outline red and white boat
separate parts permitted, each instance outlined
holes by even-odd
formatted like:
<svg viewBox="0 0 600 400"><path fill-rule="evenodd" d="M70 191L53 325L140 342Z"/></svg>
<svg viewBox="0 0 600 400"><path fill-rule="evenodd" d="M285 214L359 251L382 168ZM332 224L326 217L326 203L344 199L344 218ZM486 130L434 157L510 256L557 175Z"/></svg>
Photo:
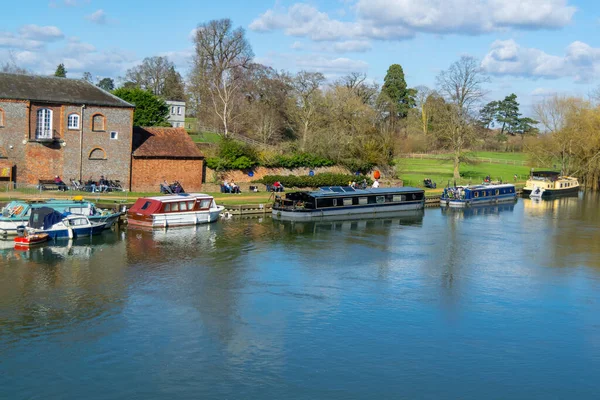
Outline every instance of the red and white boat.
<svg viewBox="0 0 600 400"><path fill-rule="evenodd" d="M44 243L49 240L49 235L45 233L40 233L38 234L28 234L14 238L15 247L28 247Z"/></svg>
<svg viewBox="0 0 600 400"><path fill-rule="evenodd" d="M139 198L136 202L127 212L127 219L128 225L134 226L151 227L167 227L191 225L214 222L218 219L220 213L224 210L224 206L218 206L211 195L197 193L183 194L163 196Z"/></svg>

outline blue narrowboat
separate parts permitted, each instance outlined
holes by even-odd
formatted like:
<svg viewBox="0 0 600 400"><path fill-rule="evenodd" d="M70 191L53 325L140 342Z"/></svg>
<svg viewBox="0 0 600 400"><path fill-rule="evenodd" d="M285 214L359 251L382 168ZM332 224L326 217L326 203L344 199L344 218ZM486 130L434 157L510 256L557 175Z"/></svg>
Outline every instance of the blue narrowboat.
<svg viewBox="0 0 600 400"><path fill-rule="evenodd" d="M492 184L488 185L464 186L458 186L445 188L440 200L441 206L458 207L466 207L475 205L494 204L505 202L514 202L517 198L517 194L515 186L511 184Z"/></svg>

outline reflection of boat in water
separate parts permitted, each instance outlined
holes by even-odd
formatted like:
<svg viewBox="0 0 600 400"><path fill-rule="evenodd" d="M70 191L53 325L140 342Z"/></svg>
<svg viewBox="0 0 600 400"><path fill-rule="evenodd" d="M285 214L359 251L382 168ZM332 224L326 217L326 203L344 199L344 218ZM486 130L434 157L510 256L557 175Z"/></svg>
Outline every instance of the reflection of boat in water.
<svg viewBox="0 0 600 400"><path fill-rule="evenodd" d="M400 211L385 213L380 213L370 218L363 215L352 218L323 218L316 220L304 221L300 220L280 219L273 218L273 223L291 231L302 232L308 232L318 230L355 230L378 226L398 225L417 226L421 226L424 214L424 210L411 210L409 211Z"/></svg>
<svg viewBox="0 0 600 400"><path fill-rule="evenodd" d="M528 197L550 198L567 195L577 195L579 188L579 183L576 177L561 176L559 172L551 171L538 171L536 172L532 172L530 177L522 191L523 197Z"/></svg>
<svg viewBox="0 0 600 400"><path fill-rule="evenodd" d="M442 207L441 211L443 215L468 218L478 216L494 215L498 215L505 212L514 212L515 202L511 203L507 203L494 205L478 205L470 207L464 208L460 208Z"/></svg>
<svg viewBox="0 0 600 400"><path fill-rule="evenodd" d="M316 191L301 191L288 193L282 198L277 196L272 209L273 218L282 219L311 220L329 218L345 219L354 217L361 218L368 218L375 217L381 213L406 211L423 209L425 199L423 189L408 187L361 189L355 189L349 186L344 187L336 186L334 187L323 187Z"/></svg>

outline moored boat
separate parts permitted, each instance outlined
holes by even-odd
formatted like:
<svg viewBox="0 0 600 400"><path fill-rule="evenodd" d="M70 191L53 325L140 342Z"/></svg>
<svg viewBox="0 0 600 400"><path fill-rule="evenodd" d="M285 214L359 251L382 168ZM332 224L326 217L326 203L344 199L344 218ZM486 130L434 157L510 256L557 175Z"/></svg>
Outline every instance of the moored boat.
<svg viewBox="0 0 600 400"><path fill-rule="evenodd" d="M19 227L26 227L29 222L29 218L33 209L38 209L44 207L48 207L53 209L60 213L67 213L87 216L91 223L103 223L106 228L110 227L123 213L106 210L98 209L93 202L87 201L82 198L75 198L73 199L52 199L40 201L23 201L17 200L9 202L2 210L2 214L0 217L0 237L4 238L17 235Z"/></svg>
<svg viewBox="0 0 600 400"><path fill-rule="evenodd" d="M425 197L424 190L410 187L355 189L349 186L337 187L324 187L317 191L301 191L286 193L285 197L276 197L272 210L273 217L284 219L296 219L305 220L327 218L343 218L358 215L367 217L382 213L387 213L399 211L419 210L424 208Z"/></svg>
<svg viewBox="0 0 600 400"><path fill-rule="evenodd" d="M28 247L33 246L44 243L49 240L49 235L46 233L39 233L37 234L27 234L23 236L19 236L14 239L15 246L24 247Z"/></svg>
<svg viewBox="0 0 600 400"><path fill-rule="evenodd" d="M139 198L136 202L127 212L127 219L128 225L146 227L167 227L191 225L214 222L218 219L220 213L224 210L224 206L218 206L211 195L196 193L182 194L175 195Z"/></svg>
<svg viewBox="0 0 600 400"><path fill-rule="evenodd" d="M486 184L488 185L461 186L449 187L445 188L440 200L441 206L458 207L465 207L477 205L492 204L507 202L513 202L517 199L517 195L515 186L511 184Z"/></svg>
<svg viewBox="0 0 600 400"><path fill-rule="evenodd" d="M70 239L98 234L105 228L106 223L90 222L87 216L72 214L62 214L51 208L47 207L37 208L32 210L26 231L28 235L37 234L46 234L52 239L66 238Z"/></svg>
<svg viewBox="0 0 600 400"><path fill-rule="evenodd" d="M531 175L522 191L523 197L544 198L550 198L563 195L570 195L577 194L579 190L579 183L577 178L568 176L562 176L559 172L553 171L533 171Z"/></svg>

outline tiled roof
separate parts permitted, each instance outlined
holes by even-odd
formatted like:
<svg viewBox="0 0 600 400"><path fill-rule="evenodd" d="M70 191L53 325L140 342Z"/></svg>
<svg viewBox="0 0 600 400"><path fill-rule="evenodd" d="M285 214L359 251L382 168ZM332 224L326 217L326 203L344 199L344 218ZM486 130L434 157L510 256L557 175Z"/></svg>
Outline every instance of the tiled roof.
<svg viewBox="0 0 600 400"><path fill-rule="evenodd" d="M133 157L139 157L184 158L202 158L203 156L196 145L185 130L184 128L160 127L139 127L135 126L133 130Z"/></svg>
<svg viewBox="0 0 600 400"><path fill-rule="evenodd" d="M42 76L18 74L0 73L0 99L25 100L54 103L69 104L82 104L89 105L133 108L133 105L86 81L79 79L72 79L49 76Z"/></svg>

